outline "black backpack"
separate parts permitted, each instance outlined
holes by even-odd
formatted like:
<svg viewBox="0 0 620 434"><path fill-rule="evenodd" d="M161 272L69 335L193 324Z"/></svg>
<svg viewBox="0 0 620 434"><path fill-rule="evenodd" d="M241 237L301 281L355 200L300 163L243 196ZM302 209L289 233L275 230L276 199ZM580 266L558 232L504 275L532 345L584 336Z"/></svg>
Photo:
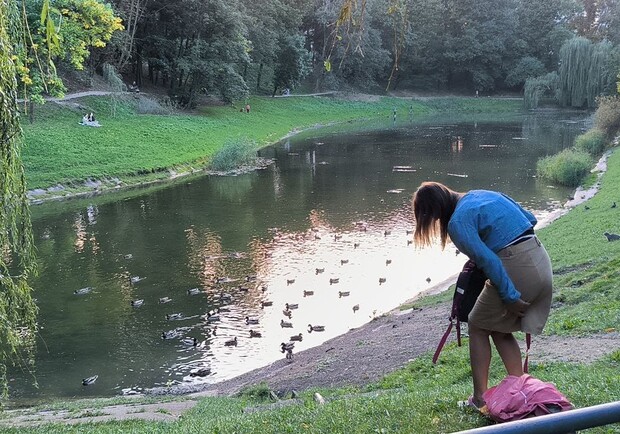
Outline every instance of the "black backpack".
<svg viewBox="0 0 620 434"><path fill-rule="evenodd" d="M470 259L464 264L463 268L458 277L454 293L451 313L449 319L450 323L446 331L440 341L437 349L433 357L433 363L436 363L440 353L454 325L456 325L457 337L458 345L461 346L461 333L460 322L468 322L468 316L483 288L487 278L483 271Z"/></svg>
<svg viewBox="0 0 620 434"><path fill-rule="evenodd" d="M483 270L477 267L474 261L469 259L464 265L457 279L456 286L453 298L453 302L449 319L450 323L446 331L442 337L435 352L432 361L435 365L451 331L453 326L456 325L458 347L461 346L461 333L460 322L468 322L468 317L485 285L487 278ZM523 368L526 373L528 372L528 366L529 352L531 344L531 336L528 332L526 335L526 354Z"/></svg>

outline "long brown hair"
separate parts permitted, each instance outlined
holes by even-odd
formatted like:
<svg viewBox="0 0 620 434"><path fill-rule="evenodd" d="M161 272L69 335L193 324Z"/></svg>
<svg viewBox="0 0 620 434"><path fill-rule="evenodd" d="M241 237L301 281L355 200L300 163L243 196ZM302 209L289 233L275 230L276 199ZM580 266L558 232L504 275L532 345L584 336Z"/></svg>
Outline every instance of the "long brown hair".
<svg viewBox="0 0 620 434"><path fill-rule="evenodd" d="M423 182L413 196L413 208L416 225L414 236L414 240L416 245L421 247L432 244L433 239L439 236L441 243L443 249L449 237L447 228L450 219L456 207L457 202L461 198L463 194L452 190L440 183L436 182Z"/></svg>

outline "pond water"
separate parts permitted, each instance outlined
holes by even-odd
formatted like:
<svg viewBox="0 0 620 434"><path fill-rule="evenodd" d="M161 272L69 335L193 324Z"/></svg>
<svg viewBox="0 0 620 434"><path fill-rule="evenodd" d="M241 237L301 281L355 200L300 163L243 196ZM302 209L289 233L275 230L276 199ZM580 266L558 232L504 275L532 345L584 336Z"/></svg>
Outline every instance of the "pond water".
<svg viewBox="0 0 620 434"><path fill-rule="evenodd" d="M280 344L301 333L303 341L295 343L295 352L310 347L371 320L457 272L465 259L452 248L416 250L412 244L410 198L420 182L431 179L444 182L456 189L487 188L504 191L541 216L560 206L572 191L550 186L534 177L536 159L570 146L574 137L590 124L586 113L548 111L491 121L468 119L424 119L333 128L310 131L263 150L261 155L276 159L267 169L235 177L203 177L183 180L166 187L92 199L44 205L33 208L33 222L41 272L33 284L40 311L40 328L34 372L39 388L32 386L32 374L11 370L10 395L13 403L29 403L54 397L109 396L163 386L221 381L281 358ZM289 318L283 315L286 303L298 305ZM82 378L98 375L96 383L83 387ZM219 321L213 323L206 315L220 308ZM309 333L308 324L324 326L326 331ZM162 340L162 332L176 331L177 337ZM204 367L211 371L207 376L191 376ZM197 346L183 344L185 337L196 338ZM291 328L280 327L282 319L293 324ZM261 333L263 337L250 337L250 329ZM246 317L258 320L258 324L246 324ZM142 306L131 306L135 300L143 300ZM236 338L236 347L225 343Z"/></svg>

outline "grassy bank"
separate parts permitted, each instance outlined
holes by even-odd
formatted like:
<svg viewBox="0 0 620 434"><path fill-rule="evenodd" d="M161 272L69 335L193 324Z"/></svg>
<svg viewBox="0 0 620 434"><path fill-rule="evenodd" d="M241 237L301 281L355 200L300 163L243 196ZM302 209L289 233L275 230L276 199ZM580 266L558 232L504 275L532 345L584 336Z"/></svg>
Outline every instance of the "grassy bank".
<svg viewBox="0 0 620 434"><path fill-rule="evenodd" d="M251 113L242 113L234 106L216 106L204 108L194 114L155 115L138 113L140 103L132 96L124 100L113 100L109 97L90 97L60 105L51 102L36 108L34 124L23 123L26 144L23 154L29 189L45 188L59 184L77 187L86 179L120 178L124 183L129 183L169 176L168 169L184 171L207 166L215 154L229 142L247 141L259 148L276 141L293 131L308 128L316 125L377 118L392 119L394 108L399 119L433 113L513 113L521 110L521 101L504 99L448 98L421 101L395 98L382 98L370 101L359 101L322 97L294 98L250 98ZM78 124L86 111L94 111L103 127L99 128L84 127Z"/></svg>

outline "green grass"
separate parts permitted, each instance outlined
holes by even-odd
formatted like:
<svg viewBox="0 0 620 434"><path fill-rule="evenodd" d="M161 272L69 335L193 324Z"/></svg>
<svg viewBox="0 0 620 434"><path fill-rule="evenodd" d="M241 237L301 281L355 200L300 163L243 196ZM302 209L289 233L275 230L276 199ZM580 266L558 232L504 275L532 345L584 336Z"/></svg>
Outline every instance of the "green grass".
<svg viewBox="0 0 620 434"><path fill-rule="evenodd" d="M220 106L204 108L194 114L161 115L137 114L138 103L132 97L113 104L109 97L89 97L78 100L81 107L48 103L35 109L35 123L23 123L25 142L23 156L29 189L44 188L60 183L73 186L88 178L102 179L115 177L144 176L166 172L170 168L204 167L225 144L241 140L253 143L259 148L275 142L291 132L321 125L367 119L390 119L395 107L400 118L405 118L413 106L414 116L443 112L464 114L481 113L514 113L520 111L520 101L495 99L455 98L421 101L386 97L374 102L365 102L322 97L306 98L250 98L251 114L241 113L233 106ZM78 124L84 112L93 110L103 127L99 128L84 127Z"/></svg>

